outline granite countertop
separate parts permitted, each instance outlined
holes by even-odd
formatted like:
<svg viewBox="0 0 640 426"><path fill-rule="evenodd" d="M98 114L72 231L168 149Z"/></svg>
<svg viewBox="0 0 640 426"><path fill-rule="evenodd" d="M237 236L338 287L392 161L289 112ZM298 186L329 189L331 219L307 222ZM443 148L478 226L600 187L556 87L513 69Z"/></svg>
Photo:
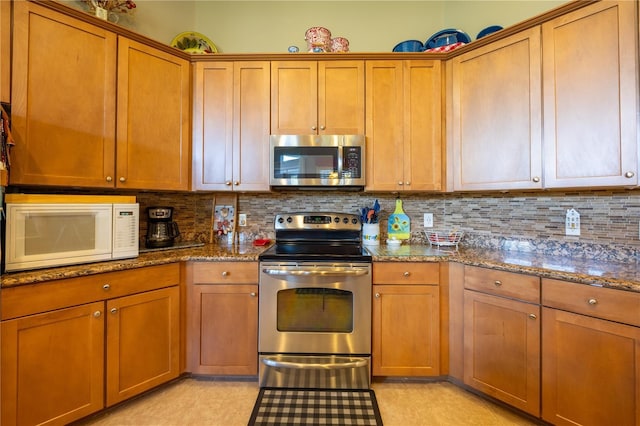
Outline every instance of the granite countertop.
<svg viewBox="0 0 640 426"><path fill-rule="evenodd" d="M381 246L366 246L375 261L429 261L433 262L452 261L464 264L569 281L598 286L636 292L640 292L640 269L636 263L601 262L594 260L565 257L528 252L459 247L458 251L452 249L440 250L432 248L427 245L413 244L397 247ZM31 284L51 280L75 277L182 261L257 261L259 254L270 246L254 246L248 243L233 245L204 244L200 247L191 247L142 253L136 258L4 274L0 278L0 286L4 288L18 285Z"/></svg>

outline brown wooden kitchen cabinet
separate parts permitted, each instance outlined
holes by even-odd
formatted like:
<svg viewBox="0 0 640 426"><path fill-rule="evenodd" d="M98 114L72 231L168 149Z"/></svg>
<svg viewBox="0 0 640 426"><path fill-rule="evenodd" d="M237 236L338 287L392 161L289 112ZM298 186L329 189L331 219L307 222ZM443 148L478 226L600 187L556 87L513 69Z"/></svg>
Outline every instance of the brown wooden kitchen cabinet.
<svg viewBox="0 0 640 426"><path fill-rule="evenodd" d="M447 79L451 122L447 132L451 147L451 171L454 190L530 189L542 188L542 123L540 30L539 25L460 55L451 60L451 78Z"/></svg>
<svg viewBox="0 0 640 426"><path fill-rule="evenodd" d="M365 83L364 61L337 60L333 61L271 61L271 134L295 134L299 135L320 134L364 134Z"/></svg>
<svg viewBox="0 0 640 426"><path fill-rule="evenodd" d="M374 262L373 267L372 346L372 371L374 376L438 376L440 372L440 346L439 271L439 263Z"/></svg>
<svg viewBox="0 0 640 426"><path fill-rule="evenodd" d="M382 60L378 61L366 61L366 130L367 142L366 191L440 191L443 187L444 161L443 157L442 124L442 107L443 101L442 80L442 65L440 61L424 60Z"/></svg>
<svg viewBox="0 0 640 426"><path fill-rule="evenodd" d="M187 267L187 371L197 374L256 376L258 372L258 351L257 344L258 322L258 264L254 262L188 262Z"/></svg>
<svg viewBox="0 0 640 426"><path fill-rule="evenodd" d="M11 184L44 185L107 188L189 190L190 142L190 78L188 61L120 36L102 28L33 3L20 1L14 3L14 23L12 109L13 135L17 142L12 154Z"/></svg>
<svg viewBox="0 0 640 426"><path fill-rule="evenodd" d="M484 393L535 416L540 416L540 281L538 277L480 268L465 265L464 316L464 383Z"/></svg>
<svg viewBox="0 0 640 426"><path fill-rule="evenodd" d="M238 191L269 191L270 84L270 63L265 61L239 61L237 62L199 62L195 64L194 84L193 137L193 190Z"/></svg>
<svg viewBox="0 0 640 426"><path fill-rule="evenodd" d="M12 18L11 14L12 2L8 1L0 2L0 102L10 103L11 99L10 97L11 83L11 49L12 33L11 28Z"/></svg>
<svg viewBox="0 0 640 426"><path fill-rule="evenodd" d="M638 48L637 11L638 3L623 0L597 2L542 24L542 67L544 94L543 100L544 120L544 186L548 188L626 186L638 185L638 165L637 120L638 64L636 54Z"/></svg>
<svg viewBox="0 0 640 426"><path fill-rule="evenodd" d="M115 403L177 377L179 373L179 301L180 265L176 263L5 288L0 289L1 334L0 367L2 371L0 420L3 425L67 424Z"/></svg>
<svg viewBox="0 0 640 426"><path fill-rule="evenodd" d="M640 425L640 326L640 294L543 278L542 285L543 308L542 337L542 419L557 425Z"/></svg>

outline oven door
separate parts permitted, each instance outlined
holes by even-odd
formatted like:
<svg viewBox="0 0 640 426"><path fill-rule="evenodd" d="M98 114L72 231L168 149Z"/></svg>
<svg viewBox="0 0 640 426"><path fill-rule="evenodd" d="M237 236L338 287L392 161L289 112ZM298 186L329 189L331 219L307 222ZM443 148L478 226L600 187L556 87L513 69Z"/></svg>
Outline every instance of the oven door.
<svg viewBox="0 0 640 426"><path fill-rule="evenodd" d="M352 264L294 263L263 262L261 266L259 312L259 352L275 353L344 354L371 354L371 265L367 263Z"/></svg>

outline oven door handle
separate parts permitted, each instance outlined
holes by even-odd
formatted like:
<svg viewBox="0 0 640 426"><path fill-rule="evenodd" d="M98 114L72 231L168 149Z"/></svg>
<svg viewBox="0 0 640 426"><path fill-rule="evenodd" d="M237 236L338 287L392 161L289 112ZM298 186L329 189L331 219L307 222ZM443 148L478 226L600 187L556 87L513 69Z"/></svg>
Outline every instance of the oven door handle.
<svg viewBox="0 0 640 426"><path fill-rule="evenodd" d="M368 360L363 358L351 362L341 363L304 363L283 361L279 361L272 358L263 358L262 361L265 365L272 367L276 367L294 369L324 369L329 370L348 369L368 366Z"/></svg>
<svg viewBox="0 0 640 426"><path fill-rule="evenodd" d="M340 269L336 270L328 269L306 269L298 268L292 269L284 268L280 269L264 268L261 272L275 276L361 276L369 274L368 269L361 268L351 269Z"/></svg>

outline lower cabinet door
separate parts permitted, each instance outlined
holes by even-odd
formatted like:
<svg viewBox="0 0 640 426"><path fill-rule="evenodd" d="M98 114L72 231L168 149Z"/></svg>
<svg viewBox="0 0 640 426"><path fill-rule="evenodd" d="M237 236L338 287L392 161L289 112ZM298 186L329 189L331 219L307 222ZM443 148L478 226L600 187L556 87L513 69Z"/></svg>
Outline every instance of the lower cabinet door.
<svg viewBox="0 0 640 426"><path fill-rule="evenodd" d="M107 346L106 385L107 393L106 404L110 406L179 376L180 325L179 308L179 288L175 286L114 299L107 302L107 331L106 336Z"/></svg>
<svg viewBox="0 0 640 426"><path fill-rule="evenodd" d="M464 383L484 393L535 416L540 415L540 306L468 290L464 290Z"/></svg>
<svg viewBox="0 0 640 426"><path fill-rule="evenodd" d="M258 286L251 284L220 284L204 285L198 284L190 287L188 306L187 371L198 374L237 375L255 376L258 372L257 328L258 324Z"/></svg>
<svg viewBox="0 0 640 426"><path fill-rule="evenodd" d="M98 302L5 321L1 325L1 371L2 377L0 422L3 426L18 425L31 425L66 424L103 409L104 359L104 302Z"/></svg>
<svg viewBox="0 0 640 426"><path fill-rule="evenodd" d="M439 320L439 287L434 285L373 285L372 324L372 363L374 376L438 376L440 371Z"/></svg>
<svg viewBox="0 0 640 426"><path fill-rule="evenodd" d="M542 416L544 420L557 425L640 425L640 328L549 308L543 308L543 336L542 347L543 353L542 380Z"/></svg>

